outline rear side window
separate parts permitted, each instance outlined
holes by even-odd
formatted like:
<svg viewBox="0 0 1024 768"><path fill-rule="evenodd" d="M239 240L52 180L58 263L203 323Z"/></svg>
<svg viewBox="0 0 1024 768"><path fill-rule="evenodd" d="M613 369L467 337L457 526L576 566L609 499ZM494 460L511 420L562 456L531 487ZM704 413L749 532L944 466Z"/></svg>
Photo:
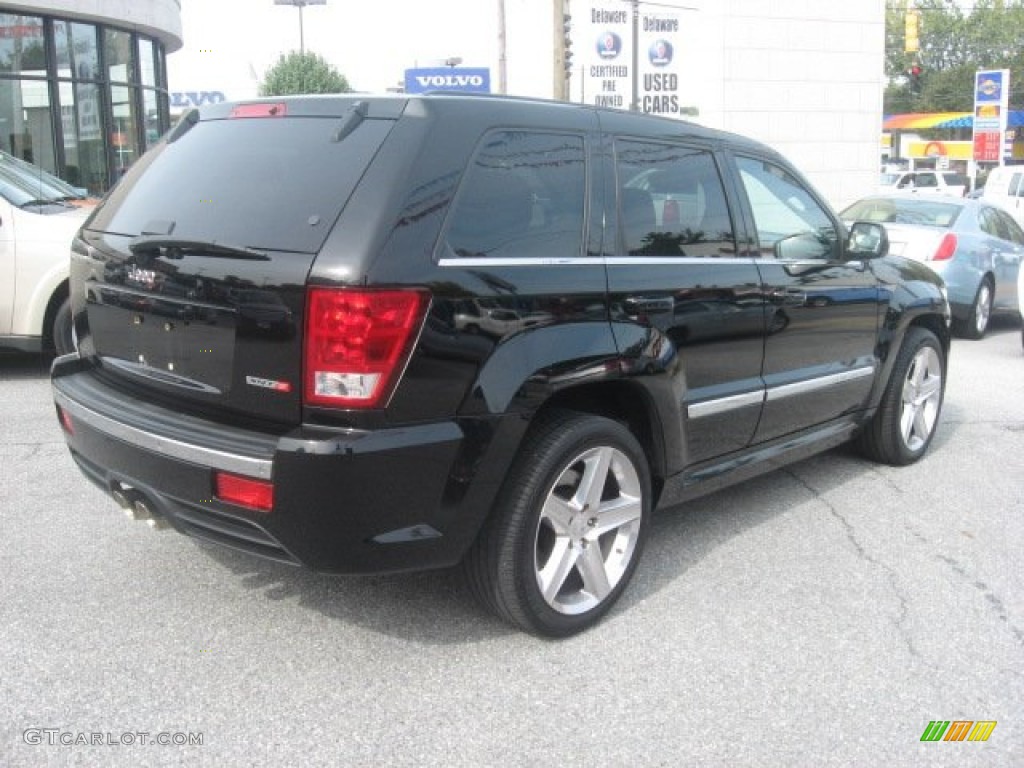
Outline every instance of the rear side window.
<svg viewBox="0 0 1024 768"><path fill-rule="evenodd" d="M172 143L161 143L135 165L98 213L89 228L129 236L155 234L262 249L314 253L319 250L338 216L393 124L391 120L366 120L338 141L338 117L303 117L299 118L231 119L201 121Z"/></svg>
<svg viewBox="0 0 1024 768"><path fill-rule="evenodd" d="M516 131L500 131L487 136L463 177L450 216L442 256L468 258L559 258L579 256L582 250L586 184L584 141L580 135Z"/></svg>
<svg viewBox="0 0 1024 768"><path fill-rule="evenodd" d="M732 224L721 180L713 157L709 151L687 147L618 139L615 144L617 181L619 185L620 228L624 251L630 255L696 257L735 255L736 250Z"/></svg>

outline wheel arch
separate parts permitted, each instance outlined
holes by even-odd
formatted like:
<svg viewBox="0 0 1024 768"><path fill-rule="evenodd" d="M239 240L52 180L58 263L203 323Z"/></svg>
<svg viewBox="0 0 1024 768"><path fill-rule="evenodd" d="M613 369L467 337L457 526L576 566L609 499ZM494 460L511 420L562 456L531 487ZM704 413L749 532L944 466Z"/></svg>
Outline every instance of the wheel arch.
<svg viewBox="0 0 1024 768"><path fill-rule="evenodd" d="M55 349L55 341L53 337L53 327L57 312L69 295L69 281L66 277L56 287L48 299L43 319L41 338L44 349Z"/></svg>
<svg viewBox="0 0 1024 768"><path fill-rule="evenodd" d="M558 391L545 401L535 413L532 420L553 409L570 410L604 417L619 422L631 432L640 444L647 458L652 482L652 501L655 506L662 490L667 472L667 450L656 406L652 396L645 388L630 381L609 381L597 383L588 383Z"/></svg>

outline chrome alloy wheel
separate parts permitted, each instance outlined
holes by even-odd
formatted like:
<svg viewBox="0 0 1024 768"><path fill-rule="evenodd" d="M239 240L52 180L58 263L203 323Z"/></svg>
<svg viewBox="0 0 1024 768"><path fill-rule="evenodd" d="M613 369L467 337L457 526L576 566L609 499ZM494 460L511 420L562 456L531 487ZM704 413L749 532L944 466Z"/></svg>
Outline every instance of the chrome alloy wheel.
<svg viewBox="0 0 1024 768"><path fill-rule="evenodd" d="M612 592L626 571L634 555L641 528L643 505L641 482L636 468L626 454L612 447L600 446L582 452L564 468L547 494L539 519L535 538L534 561L538 586L545 602L555 611L565 614L580 614L595 608Z"/></svg>
<svg viewBox="0 0 1024 768"><path fill-rule="evenodd" d="M979 336L983 335L987 329L990 319L992 300L992 292L988 282L982 282L977 295L973 316L975 333Z"/></svg>
<svg viewBox="0 0 1024 768"><path fill-rule="evenodd" d="M942 367L940 357L931 346L923 346L917 352L909 368L903 385L900 418L900 429L904 445L911 451L917 451L926 443L935 427L941 405L942 393Z"/></svg>

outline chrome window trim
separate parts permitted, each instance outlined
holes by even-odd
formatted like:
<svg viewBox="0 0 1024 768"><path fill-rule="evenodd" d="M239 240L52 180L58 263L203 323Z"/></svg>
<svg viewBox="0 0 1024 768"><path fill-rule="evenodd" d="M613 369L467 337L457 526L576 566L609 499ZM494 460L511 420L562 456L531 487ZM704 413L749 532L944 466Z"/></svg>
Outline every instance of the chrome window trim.
<svg viewBox="0 0 1024 768"><path fill-rule="evenodd" d="M611 257L512 257L498 258L476 257L444 257L438 260L438 265L442 267L462 267L477 268L490 266L495 267L536 266L571 266L575 265L590 266L623 266L654 265L664 266L681 265L734 265L738 263L753 264L755 259L747 257L632 257L615 256Z"/></svg>
<svg viewBox="0 0 1024 768"><path fill-rule="evenodd" d="M220 451L162 436L121 423L75 402L59 391L54 391L54 398L58 405L80 421L109 436L132 444L140 448L171 458L182 460L194 464L200 463L211 468L267 480L272 478L273 460L261 459Z"/></svg>

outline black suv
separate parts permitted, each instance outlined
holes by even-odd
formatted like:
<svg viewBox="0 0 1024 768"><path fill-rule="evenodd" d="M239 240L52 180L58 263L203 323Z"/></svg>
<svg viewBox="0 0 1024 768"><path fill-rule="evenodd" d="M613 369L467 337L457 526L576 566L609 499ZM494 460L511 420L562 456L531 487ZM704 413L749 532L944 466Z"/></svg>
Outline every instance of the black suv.
<svg viewBox="0 0 1024 768"><path fill-rule="evenodd" d="M883 228L859 222L848 231L795 169L762 144L684 122L559 103L436 94L420 97L301 97L211 106L188 114L134 167L88 220L73 247L70 290L79 352L53 362L53 394L71 453L83 472L133 514L201 538L321 571L364 572L463 565L474 592L497 614L527 630L558 637L588 627L611 607L637 565L653 512L857 437L868 456L897 465L921 458L933 435L942 401L949 341L947 305L940 280L923 265L889 256Z"/></svg>

